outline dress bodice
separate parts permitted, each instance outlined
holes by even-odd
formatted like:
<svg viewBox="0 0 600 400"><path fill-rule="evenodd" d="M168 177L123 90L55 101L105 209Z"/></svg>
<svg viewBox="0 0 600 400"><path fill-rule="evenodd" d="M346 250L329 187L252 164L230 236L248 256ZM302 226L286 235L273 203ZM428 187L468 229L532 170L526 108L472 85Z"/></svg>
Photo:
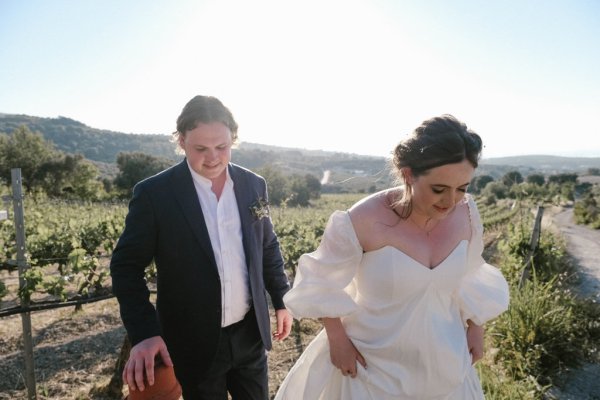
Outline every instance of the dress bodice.
<svg viewBox="0 0 600 400"><path fill-rule="evenodd" d="M464 240L459 243L443 261L433 268L429 268L395 247L387 246L364 254L355 278L357 289L362 299L373 300L384 303L390 301L400 303L404 302L408 297L416 296L425 291L430 287L436 290L452 291L457 289L463 276L466 272L466 262L468 241Z"/></svg>

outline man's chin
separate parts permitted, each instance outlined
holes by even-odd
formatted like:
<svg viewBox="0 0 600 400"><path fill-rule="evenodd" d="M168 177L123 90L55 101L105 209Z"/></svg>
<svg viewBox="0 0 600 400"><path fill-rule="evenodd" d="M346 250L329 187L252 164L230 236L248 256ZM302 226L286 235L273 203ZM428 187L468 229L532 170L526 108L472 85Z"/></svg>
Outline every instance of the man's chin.
<svg viewBox="0 0 600 400"><path fill-rule="evenodd" d="M204 168L200 174L202 176L207 179L213 180L218 178L225 172L225 168L218 168L220 169L214 168L208 169Z"/></svg>

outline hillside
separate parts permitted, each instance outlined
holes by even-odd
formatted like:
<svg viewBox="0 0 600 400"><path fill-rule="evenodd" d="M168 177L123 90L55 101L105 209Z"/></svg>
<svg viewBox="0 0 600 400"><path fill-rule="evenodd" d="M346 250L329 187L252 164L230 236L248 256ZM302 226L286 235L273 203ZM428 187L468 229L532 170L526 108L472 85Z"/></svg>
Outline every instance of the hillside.
<svg viewBox="0 0 600 400"><path fill-rule="evenodd" d="M251 169L259 169L267 166L271 166L286 174L294 173L303 175L309 173L324 179L332 186L338 186L341 190L368 191L385 187L392 184L386 158L328 151L290 148L243 142L233 150L232 158L234 162ZM142 152L175 161L181 158L174 150L170 135L130 134L92 128L82 123L65 117L45 118L24 115L0 114L0 133L9 134L21 125L26 125L32 131L41 133L47 140L52 141L59 150L69 153L79 153L97 163L105 175L114 174L116 157L119 152ZM477 172L499 178L509 171L518 170L524 176L534 173L552 174L569 172L582 173L591 168L600 168L600 158L566 157L539 155L519 156L483 159Z"/></svg>
<svg viewBox="0 0 600 400"><path fill-rule="evenodd" d="M385 187L391 183L385 158L344 153L288 148L243 142L233 149L232 161L245 167L256 170L268 166L275 168L285 174L311 174L320 178L327 177L331 191L367 191ZM82 123L65 117L45 118L23 115L0 114L0 133L11 134L17 127L24 125L34 132L39 132L47 140L53 142L58 150L69 153L80 153L98 165L104 176L113 176L116 172L116 157L119 152L142 152L176 161L182 158L174 152L175 146L171 141L171 135L129 134L92 128Z"/></svg>
<svg viewBox="0 0 600 400"><path fill-rule="evenodd" d="M41 133L47 140L52 141L59 150L69 153L80 153L90 160L108 163L115 163L116 157L119 152L127 152L138 151L170 159L175 159L175 155L168 135L130 134L92 128L80 122L65 117L51 118L45 118L23 115L0 114L0 132L9 134L22 125L26 125L31 131Z"/></svg>

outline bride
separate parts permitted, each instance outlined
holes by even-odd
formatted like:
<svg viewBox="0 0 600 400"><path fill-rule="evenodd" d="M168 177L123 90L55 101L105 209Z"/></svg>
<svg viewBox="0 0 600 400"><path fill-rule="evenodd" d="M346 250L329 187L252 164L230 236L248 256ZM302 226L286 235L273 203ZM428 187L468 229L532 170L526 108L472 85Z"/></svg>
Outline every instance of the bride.
<svg viewBox="0 0 600 400"><path fill-rule="evenodd" d="M467 400L484 398L477 374L473 364L483 356L483 324L506 310L508 303L508 285L499 270L483 261L482 223L473 198L466 193L477 166L482 147L480 137L451 115L442 115L425 121L394 149L392 162L400 184L362 199L346 211L335 211L330 217L318 250L300 257L293 288L284 297L285 304L295 318L320 318L325 326L293 366L279 389L275 400L353 399L358 400L414 399Z"/></svg>

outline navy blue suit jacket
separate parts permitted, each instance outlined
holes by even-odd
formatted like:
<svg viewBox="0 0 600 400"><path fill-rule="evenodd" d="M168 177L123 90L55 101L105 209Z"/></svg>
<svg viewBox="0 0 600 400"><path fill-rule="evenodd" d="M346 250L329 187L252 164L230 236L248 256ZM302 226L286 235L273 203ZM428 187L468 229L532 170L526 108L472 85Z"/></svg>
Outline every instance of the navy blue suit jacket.
<svg viewBox="0 0 600 400"><path fill-rule="evenodd" d="M110 266L114 293L120 303L121 317L133 345L149 337L162 335L177 370L199 376L209 368L215 355L221 330L221 292L219 275L203 214L187 163L185 159L178 164L137 184L134 188L123 232L114 250ZM262 339L267 350L271 349L270 323L267 292L275 309L284 309L283 296L289 288L278 243L270 218L258 218L251 210L260 199L267 200L266 182L263 178L239 166L229 164L229 173L233 181L241 222L244 248L248 271L252 301ZM156 311L149 299L149 292L144 279L144 271L153 259L157 265L157 292Z"/></svg>

